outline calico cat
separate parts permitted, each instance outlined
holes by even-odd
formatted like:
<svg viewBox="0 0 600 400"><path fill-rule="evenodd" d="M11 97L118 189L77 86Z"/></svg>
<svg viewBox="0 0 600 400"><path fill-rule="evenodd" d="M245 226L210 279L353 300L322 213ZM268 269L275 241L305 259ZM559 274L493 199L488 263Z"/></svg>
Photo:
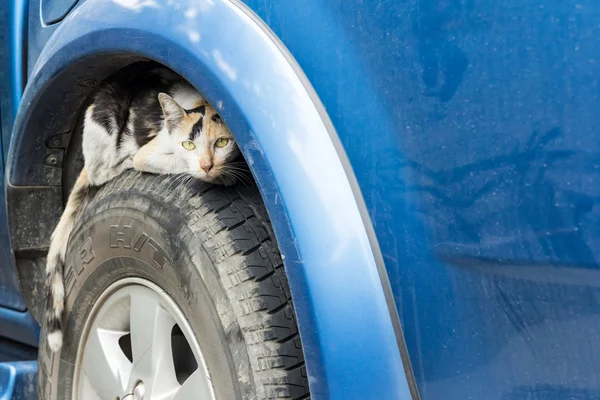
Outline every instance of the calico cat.
<svg viewBox="0 0 600 400"><path fill-rule="evenodd" d="M59 222L52 235L46 265L46 283L48 290L45 318L48 335L47 340L52 351L56 351L62 347L62 329L61 325L64 300L63 268L68 240L78 217L92 197L96 189L128 169L159 174L187 174L200 180L227 185L235 183L238 168L231 162L239 156L240 152L230 132L217 113L194 88L169 70L158 68L139 74L121 74L101 84L85 114L83 133L83 145L84 167L75 183Z"/></svg>

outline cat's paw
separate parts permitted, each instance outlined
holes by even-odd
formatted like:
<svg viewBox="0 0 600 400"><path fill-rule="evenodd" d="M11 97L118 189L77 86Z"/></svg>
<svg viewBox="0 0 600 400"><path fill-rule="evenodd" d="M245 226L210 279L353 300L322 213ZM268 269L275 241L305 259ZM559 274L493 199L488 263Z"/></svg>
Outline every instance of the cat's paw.
<svg viewBox="0 0 600 400"><path fill-rule="evenodd" d="M133 157L129 157L123 161L122 166L124 170L134 169L134 164Z"/></svg>

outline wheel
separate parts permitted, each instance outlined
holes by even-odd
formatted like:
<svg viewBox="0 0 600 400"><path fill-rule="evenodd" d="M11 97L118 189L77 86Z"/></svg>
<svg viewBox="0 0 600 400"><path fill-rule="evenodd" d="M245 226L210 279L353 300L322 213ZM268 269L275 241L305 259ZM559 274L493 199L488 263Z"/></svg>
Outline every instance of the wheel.
<svg viewBox="0 0 600 400"><path fill-rule="evenodd" d="M59 353L51 354L44 339L39 352L38 399L107 399L309 399L308 384L301 345L285 272L266 213L254 187L222 187L199 183L189 186L171 178L130 172L101 188L82 215L69 241L65 270L66 302L64 320L64 345Z"/></svg>

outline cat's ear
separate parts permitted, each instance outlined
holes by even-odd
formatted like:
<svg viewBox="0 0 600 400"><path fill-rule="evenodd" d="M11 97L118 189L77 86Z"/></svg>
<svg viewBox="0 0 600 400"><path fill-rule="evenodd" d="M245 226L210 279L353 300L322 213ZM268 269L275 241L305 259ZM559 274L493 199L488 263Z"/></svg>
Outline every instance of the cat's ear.
<svg viewBox="0 0 600 400"><path fill-rule="evenodd" d="M164 93L159 93L158 98L160 105L164 114L168 130L171 131L177 128L177 127L183 120L186 114L185 110L170 96Z"/></svg>

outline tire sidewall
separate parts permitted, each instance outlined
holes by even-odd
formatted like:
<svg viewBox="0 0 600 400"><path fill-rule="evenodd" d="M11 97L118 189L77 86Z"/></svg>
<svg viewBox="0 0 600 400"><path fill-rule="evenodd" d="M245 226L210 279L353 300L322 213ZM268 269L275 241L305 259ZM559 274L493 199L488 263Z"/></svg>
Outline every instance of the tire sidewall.
<svg viewBox="0 0 600 400"><path fill-rule="evenodd" d="M50 352L43 335L39 356L39 370L38 391L40 399L72 399L78 349L86 322L98 298L111 285L125 278L136 277L148 280L163 289L178 305L195 333L211 376L216 397L220 399L247 399L255 397L249 358L242 334L215 268L196 236L197 230L190 227L190 223L198 225L203 217L200 213L185 215L182 209L147 198L115 194L93 204L94 215L85 212L69 243L64 272L66 299L64 319L64 347L57 353Z"/></svg>

